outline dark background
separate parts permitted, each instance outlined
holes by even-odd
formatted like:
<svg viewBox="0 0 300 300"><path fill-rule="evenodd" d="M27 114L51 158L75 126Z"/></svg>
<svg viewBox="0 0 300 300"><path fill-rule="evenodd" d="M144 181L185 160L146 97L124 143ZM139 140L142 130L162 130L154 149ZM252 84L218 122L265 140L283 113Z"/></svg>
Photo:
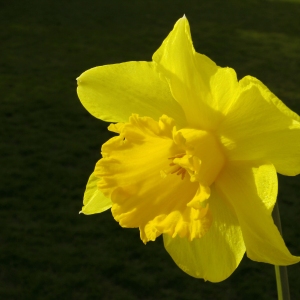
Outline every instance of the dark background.
<svg viewBox="0 0 300 300"><path fill-rule="evenodd" d="M59 0L42 0L6 1L0 0L0 90L1 94L0 123L1 142L0 163L0 299L123 299L276 299L276 286L273 266L254 262L245 257L239 267L229 279L217 284L195 279L182 272L173 262L163 247L161 238L144 246L136 229L121 229L108 212L91 216L79 215L86 182L100 156L100 145L109 138L106 124L92 117L81 105L76 94L76 78L84 71L94 66L133 60L149 60L178 19L185 13L189 19L196 51L207 55L220 65L233 67L240 78L248 74L258 77L291 108L300 114L300 1L226 0L189 1L169 0L156 1L144 0ZM279 176L279 196L284 238L291 252L300 256L300 206L299 177L288 177ZM300 299L300 264L288 267L292 299Z"/></svg>

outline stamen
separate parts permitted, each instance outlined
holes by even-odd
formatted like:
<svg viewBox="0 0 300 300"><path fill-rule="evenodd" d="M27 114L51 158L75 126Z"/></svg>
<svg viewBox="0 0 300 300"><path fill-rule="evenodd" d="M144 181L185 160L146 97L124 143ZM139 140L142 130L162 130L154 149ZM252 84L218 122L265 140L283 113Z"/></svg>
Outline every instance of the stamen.
<svg viewBox="0 0 300 300"><path fill-rule="evenodd" d="M182 153L178 154L174 156L167 158L172 160L174 159L177 158L180 158L184 156L185 154L186 153Z"/></svg>
<svg viewBox="0 0 300 300"><path fill-rule="evenodd" d="M176 169L171 172L171 174L172 174L176 173L182 169L182 167L178 166Z"/></svg>
<svg viewBox="0 0 300 300"><path fill-rule="evenodd" d="M180 166L174 163L173 161L174 159L178 158L182 158L185 154L186 153L182 153L178 154L168 158L170 160L172 160L172 162L168 165L171 167L177 166L175 167L178 167L169 172L169 174L175 174L176 172L176 175L181 175L181 179L183 180L186 174L186 170Z"/></svg>
<svg viewBox="0 0 300 300"><path fill-rule="evenodd" d="M183 180L185 176L186 172L187 171L183 168L182 168L175 174L180 175L181 175L181 179Z"/></svg>

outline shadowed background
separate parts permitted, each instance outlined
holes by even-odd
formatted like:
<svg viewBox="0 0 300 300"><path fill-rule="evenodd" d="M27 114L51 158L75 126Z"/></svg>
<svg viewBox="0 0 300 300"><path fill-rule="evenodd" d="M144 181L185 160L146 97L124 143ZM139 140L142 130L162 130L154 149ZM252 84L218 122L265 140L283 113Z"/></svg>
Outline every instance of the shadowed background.
<svg viewBox="0 0 300 300"><path fill-rule="evenodd" d="M161 238L145 245L140 241L138 229L122 229L113 219L109 211L100 215L86 216L78 214L87 180L100 156L100 145L109 138L106 124L92 117L82 106L77 98L75 78L84 71L94 66L134 60L149 60L178 19L185 13L189 19L196 51L207 55L219 65L233 67L240 78L248 74L260 79L293 110L300 114L300 1L229 0L191 1L166 0L162 1L72 0L28 0L24 1L1 1L0 18L0 61L1 121L0 192L0 299L123 299L267 299L277 299L274 266L250 261L246 256L231 277L223 282L214 284L189 277L175 265L163 247ZM300 255L300 204L299 177L288 177L279 176L279 197L284 238L291 252ZM292 299L300 299L300 264L288 268Z"/></svg>

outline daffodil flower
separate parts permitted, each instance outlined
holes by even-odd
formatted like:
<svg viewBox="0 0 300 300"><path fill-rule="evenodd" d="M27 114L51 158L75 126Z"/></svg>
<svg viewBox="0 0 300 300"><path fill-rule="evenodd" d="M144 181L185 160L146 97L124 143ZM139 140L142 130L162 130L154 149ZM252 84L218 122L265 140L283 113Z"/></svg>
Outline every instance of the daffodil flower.
<svg viewBox="0 0 300 300"><path fill-rule="evenodd" d="M82 213L87 214L99 213L111 208L113 217L123 228L139 228L142 242L153 241L162 234L165 248L179 267L191 276L215 282L223 281L236 269L246 251L249 258L255 261L279 265L288 265L299 262L300 258L291 255L273 221L271 213L276 201L278 186L277 173L290 176L300 174L300 117L287 107L256 78L247 76L238 81L234 69L218 67L211 59L194 51L187 18L183 17L176 23L174 28L153 56L153 62L130 62L93 68L83 73L78 79L78 95L84 107L95 117L108 122L115 122L107 128L118 134L102 145L102 155L87 183Z"/></svg>

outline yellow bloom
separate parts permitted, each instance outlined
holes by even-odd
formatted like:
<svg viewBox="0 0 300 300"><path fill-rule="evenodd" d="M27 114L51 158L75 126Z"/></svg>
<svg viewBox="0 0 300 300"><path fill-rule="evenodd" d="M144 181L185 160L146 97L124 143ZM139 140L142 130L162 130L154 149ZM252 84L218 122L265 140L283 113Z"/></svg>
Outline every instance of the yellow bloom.
<svg viewBox="0 0 300 300"><path fill-rule="evenodd" d="M111 208L113 216L122 227L139 228L142 242L153 241L163 233L165 248L179 267L191 276L215 282L224 280L236 269L246 251L249 258L256 261L279 265L288 265L298 262L300 258L290 254L272 219L271 213L277 197L277 172L288 176L300 174L300 117L289 109L258 80L249 75L238 81L234 69L219 67L207 57L194 51L188 21L184 16L176 23L174 28L153 56L153 62L130 62L93 68L83 73L78 79L78 95L85 108L94 116L105 121L118 123L109 125L109 130L119 134L102 145L102 158L98 162L87 184L82 212L86 214L98 213Z"/></svg>

